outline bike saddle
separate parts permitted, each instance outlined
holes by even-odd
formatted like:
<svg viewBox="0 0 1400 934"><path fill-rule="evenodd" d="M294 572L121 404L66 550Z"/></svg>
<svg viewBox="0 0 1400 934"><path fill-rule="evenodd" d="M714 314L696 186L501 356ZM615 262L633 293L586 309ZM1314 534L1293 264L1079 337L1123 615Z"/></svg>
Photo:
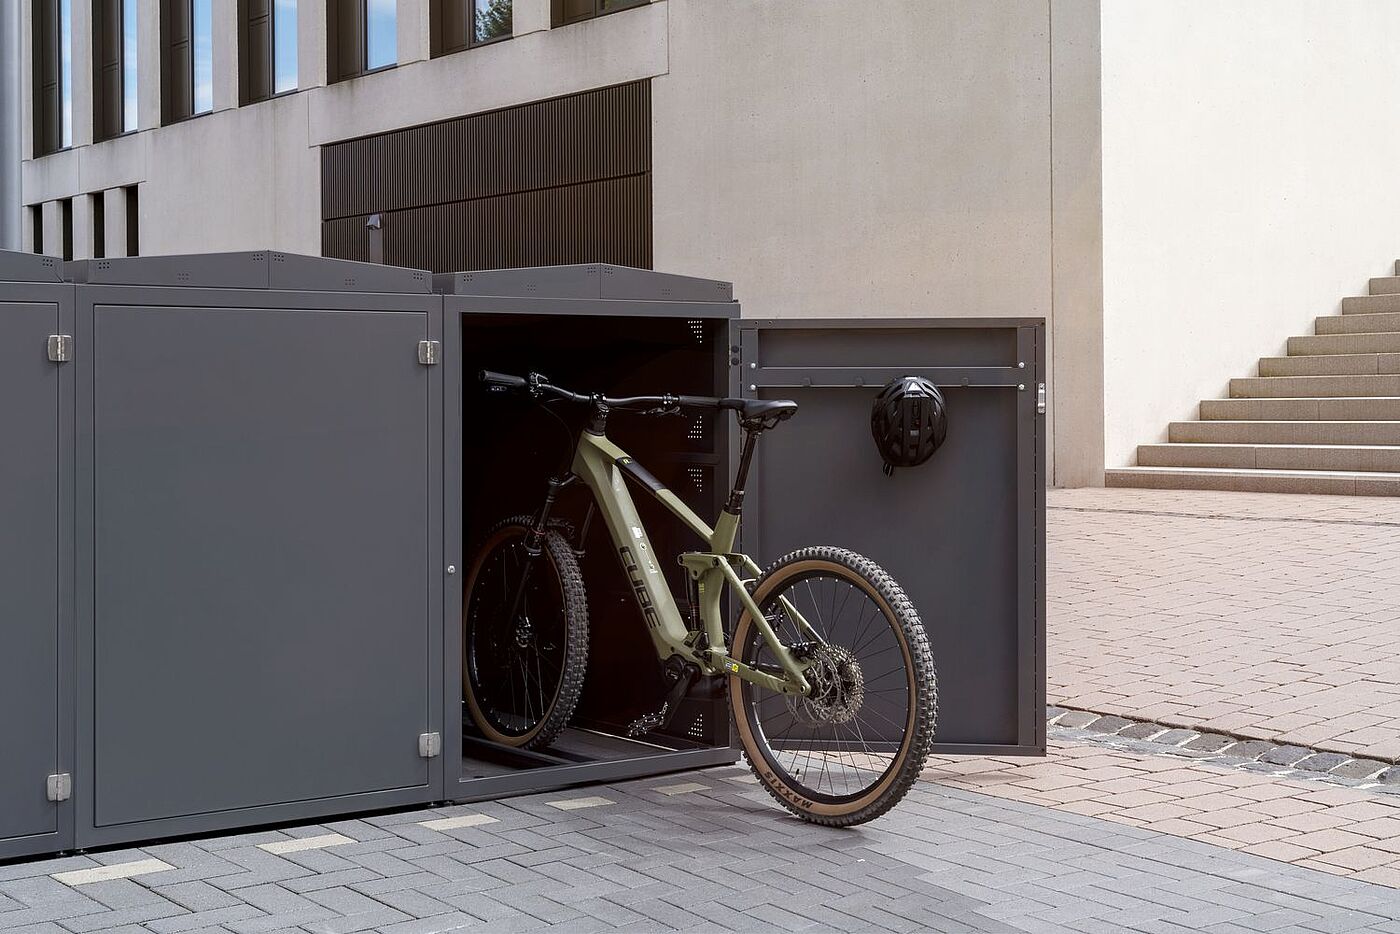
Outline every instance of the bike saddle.
<svg viewBox="0 0 1400 934"><path fill-rule="evenodd" d="M795 414L798 407L795 401L785 400L731 399L725 399L725 407L734 409L742 422L761 422L764 427L772 427Z"/></svg>

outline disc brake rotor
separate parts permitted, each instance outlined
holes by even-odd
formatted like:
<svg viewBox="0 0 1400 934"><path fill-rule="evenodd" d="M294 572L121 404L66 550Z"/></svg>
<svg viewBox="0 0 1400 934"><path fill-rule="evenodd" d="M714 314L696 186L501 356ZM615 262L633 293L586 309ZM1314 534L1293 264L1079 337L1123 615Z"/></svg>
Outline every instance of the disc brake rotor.
<svg viewBox="0 0 1400 934"><path fill-rule="evenodd" d="M808 696L789 695L786 699L790 714L800 722L815 724L842 724L853 720L859 712L864 700L864 683L861 665L847 648L828 643L815 647L808 656L809 666L804 673L812 689Z"/></svg>

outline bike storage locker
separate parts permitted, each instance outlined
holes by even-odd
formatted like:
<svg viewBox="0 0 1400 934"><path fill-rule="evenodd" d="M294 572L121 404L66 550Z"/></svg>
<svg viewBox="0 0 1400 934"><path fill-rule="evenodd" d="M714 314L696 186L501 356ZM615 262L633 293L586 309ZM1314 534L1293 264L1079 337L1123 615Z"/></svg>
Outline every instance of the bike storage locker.
<svg viewBox="0 0 1400 934"><path fill-rule="evenodd" d="M481 368L522 375L534 369L569 389L620 395L666 392L796 399L799 413L760 441L744 513L743 548L763 565L804 544L842 544L874 558L903 583L924 617L940 674L937 753L1035 754L1044 752L1044 417L1043 412L1044 332L1042 319L882 319L759 321L741 319L728 284L601 264L438 275L435 287L445 295L447 542L449 563L466 569L486 530L497 520L538 509L549 473L558 471L570 445L562 426L527 399L489 394L476 380ZM473 798L729 761L727 702L693 698L666 730L634 739L624 735L625 724L659 704L665 690L640 614L606 534L595 524L583 548L591 631L588 676L574 728L544 754L513 752L482 741L464 715L461 777L452 791L456 736L447 738L447 797ZM729 485L738 436L731 413L689 413L671 418L612 415L607 434L707 520L717 514ZM886 475L870 433L871 403L886 381L902 375L926 376L940 386L948 403L949 438L928 463ZM461 633L462 575L455 575L447 597L445 710L462 707ZM662 562L699 544L669 515L636 496ZM585 498L569 505L566 493L555 513L578 527ZM461 509L454 508L453 477L461 476ZM683 595L678 569L672 592Z"/></svg>
<svg viewBox="0 0 1400 934"><path fill-rule="evenodd" d="M462 710L463 729L445 737L446 797L479 798L579 783L620 779L735 761L739 753L730 747L727 706L723 698L688 698L665 729L629 737L628 725L659 707L667 691L643 618L601 520L590 525L580 562L587 593L590 633L588 670L577 712L569 728L548 749L528 753L490 743L475 729L463 703L462 601L474 551L496 521L538 509L549 478L573 450L563 425L526 398L491 395L476 380L481 368L520 373L536 370L563 384L613 394L664 392L707 394L727 381L729 330L738 310L729 284L603 264L438 275L434 283L444 295L448 563L461 567L447 593L445 710ZM729 421L712 413L654 418L619 413L608 421L608 435L702 515L713 520L727 491ZM675 592L683 593L681 570L670 555L698 546L676 519L643 496L636 503ZM578 529L586 516L584 491L565 490L554 514Z"/></svg>
<svg viewBox="0 0 1400 934"><path fill-rule="evenodd" d="M735 762L727 698L694 690L663 726L650 721L667 689L630 584L600 521L587 526L582 487L564 490L554 515L573 530L591 618L588 668L575 718L551 746L527 752L487 741L464 706L462 599L477 544L497 521L536 510L571 444L566 425L526 398L485 392L477 371L539 372L567 388L619 395L665 393L797 400L798 414L762 437L749 481L740 546L764 566L798 545L838 544L869 555L906 587L929 630L940 680L936 753L1040 754L1044 748L1044 328L1041 319L745 320L728 283L600 264L445 274L268 252L56 262L45 257L0 253L0 794L0 859L451 800L470 800ZM707 521L717 516L736 466L738 433L731 412L688 411L659 418L614 412L607 435ZM934 380L947 399L948 438L927 463L885 474L870 431L871 402L887 380L912 374ZM699 543L649 496L634 499L682 610L688 598L674 555Z"/></svg>
<svg viewBox="0 0 1400 934"><path fill-rule="evenodd" d="M72 356L77 385L76 653L77 739L73 778L78 846L98 845L432 801L441 797L436 755L440 730L440 367L434 364L442 304L422 271L265 253L89 260L68 267L79 284Z"/></svg>
<svg viewBox="0 0 1400 934"><path fill-rule="evenodd" d="M73 286L62 283L54 259L30 254L0 252L0 713L0 858L69 849L73 840L73 801L71 795L73 724L71 667L72 613L72 424L73 372L67 361L72 346L64 337L73 333Z"/></svg>

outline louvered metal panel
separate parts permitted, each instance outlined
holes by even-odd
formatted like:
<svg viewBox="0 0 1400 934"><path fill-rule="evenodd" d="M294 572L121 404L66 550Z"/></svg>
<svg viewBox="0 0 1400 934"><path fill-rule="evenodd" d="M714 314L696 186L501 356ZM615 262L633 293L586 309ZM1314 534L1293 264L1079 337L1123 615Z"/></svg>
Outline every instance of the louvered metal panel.
<svg viewBox="0 0 1400 934"><path fill-rule="evenodd" d="M330 145L322 148L323 255L349 259L368 259L367 216L382 214L386 262L442 271L602 261L647 268L651 265L650 84L638 82Z"/></svg>

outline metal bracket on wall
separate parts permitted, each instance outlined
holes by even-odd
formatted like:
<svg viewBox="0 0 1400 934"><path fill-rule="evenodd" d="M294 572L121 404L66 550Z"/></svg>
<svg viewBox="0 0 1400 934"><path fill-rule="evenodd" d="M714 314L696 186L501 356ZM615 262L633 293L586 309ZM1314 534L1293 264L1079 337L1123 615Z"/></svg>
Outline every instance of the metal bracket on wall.
<svg viewBox="0 0 1400 934"><path fill-rule="evenodd" d="M47 794L47 800L55 803L68 800L71 794L72 783L70 773L59 773L48 776L46 784Z"/></svg>
<svg viewBox="0 0 1400 934"><path fill-rule="evenodd" d="M423 340L418 342L418 359L421 365L434 365L440 362L441 352L441 345L439 341L433 340Z"/></svg>
<svg viewBox="0 0 1400 934"><path fill-rule="evenodd" d="M62 334L48 335L47 342L47 351L48 359L53 362L69 362L72 358L73 339L71 335Z"/></svg>
<svg viewBox="0 0 1400 934"><path fill-rule="evenodd" d="M442 741L440 733L435 732L421 734L418 738L419 755L423 758L433 758L441 754Z"/></svg>
<svg viewBox="0 0 1400 934"><path fill-rule="evenodd" d="M1047 392L1045 382L1040 382L1037 387L1036 406L1036 410L1038 414L1045 414L1047 410Z"/></svg>

